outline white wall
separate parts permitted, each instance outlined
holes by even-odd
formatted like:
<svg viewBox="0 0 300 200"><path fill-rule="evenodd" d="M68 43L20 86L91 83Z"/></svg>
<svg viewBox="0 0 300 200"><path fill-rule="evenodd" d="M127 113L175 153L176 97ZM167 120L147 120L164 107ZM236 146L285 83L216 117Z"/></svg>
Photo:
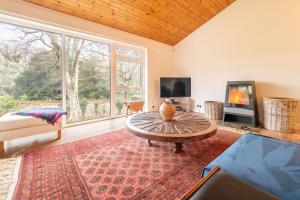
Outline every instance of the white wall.
<svg viewBox="0 0 300 200"><path fill-rule="evenodd" d="M126 43L146 48L148 52L148 67L147 84L148 107L150 108L154 103L156 108L160 105L159 92L159 77L172 75L173 71L173 47L165 44L148 39L132 34L105 26L58 12L18 0L0 0L0 13L19 17L55 26L93 35Z"/></svg>
<svg viewBox="0 0 300 200"><path fill-rule="evenodd" d="M199 28L175 46L175 75L186 76L192 76L192 95L197 103L201 103L206 100L217 100L224 101L226 81L231 80L255 80L257 84L257 94L259 98L271 96L292 97L300 99L300 0L237 0L225 10ZM300 106L299 104L297 117L298 129L300 128Z"/></svg>

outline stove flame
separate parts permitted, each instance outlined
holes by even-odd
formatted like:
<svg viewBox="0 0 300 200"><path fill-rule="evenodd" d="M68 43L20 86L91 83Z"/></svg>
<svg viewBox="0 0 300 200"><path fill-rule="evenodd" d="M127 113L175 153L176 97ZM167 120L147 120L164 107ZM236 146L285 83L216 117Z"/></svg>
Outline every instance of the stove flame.
<svg viewBox="0 0 300 200"><path fill-rule="evenodd" d="M249 105L249 96L247 88L243 87L232 87L234 88L230 88L229 92L228 101L229 103L234 104L238 104Z"/></svg>

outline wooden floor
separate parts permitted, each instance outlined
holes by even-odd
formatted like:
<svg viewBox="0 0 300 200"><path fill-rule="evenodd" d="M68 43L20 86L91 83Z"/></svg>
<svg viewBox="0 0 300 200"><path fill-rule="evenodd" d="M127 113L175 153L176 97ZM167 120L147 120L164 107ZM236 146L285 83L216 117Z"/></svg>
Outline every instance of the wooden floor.
<svg viewBox="0 0 300 200"><path fill-rule="evenodd" d="M115 119L109 120L104 121L81 125L72 127L64 128L62 132L62 137L59 141L57 138L57 132L51 132L17 139L5 142L5 153L0 157L7 157L15 154L19 154L26 151L39 148L43 148L59 144L70 142L81 139L90 137L112 131L121 129L125 127L125 118L119 118ZM250 131L272 137L300 144L300 129L293 134L289 134L277 132L272 131L264 129L255 129ZM238 131L240 126L233 126L229 124L220 124L220 126L232 128ZM241 134L244 131L240 131Z"/></svg>
<svg viewBox="0 0 300 200"><path fill-rule="evenodd" d="M262 128L250 128L250 130L248 131L243 131L241 128L242 125L246 125L245 124L227 123L228 122L217 121L218 125L224 127L232 128L233 130L237 130L242 133L245 132L252 132L263 135L291 142L300 144L300 130L296 130L295 133L291 134L284 133L280 132L277 132L269 130Z"/></svg>
<svg viewBox="0 0 300 200"><path fill-rule="evenodd" d="M260 134L272 137L283 140L296 143L300 144L300 130L296 130L296 132L292 134L291 134L276 132L264 129L261 129L257 132Z"/></svg>

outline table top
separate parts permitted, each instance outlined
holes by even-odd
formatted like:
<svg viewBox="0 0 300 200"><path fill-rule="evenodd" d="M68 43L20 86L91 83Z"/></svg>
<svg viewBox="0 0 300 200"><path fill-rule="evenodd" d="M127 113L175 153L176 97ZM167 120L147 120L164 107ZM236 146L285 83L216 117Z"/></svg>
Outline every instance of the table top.
<svg viewBox="0 0 300 200"><path fill-rule="evenodd" d="M216 133L217 127L216 123L205 118L202 114L194 112L181 112L177 111L174 117L174 120L170 122L163 121L158 110L153 112L145 112L132 115L127 118L126 122L126 126L129 131L138 136L154 140L169 142L181 142L192 139L204 139L210 137Z"/></svg>

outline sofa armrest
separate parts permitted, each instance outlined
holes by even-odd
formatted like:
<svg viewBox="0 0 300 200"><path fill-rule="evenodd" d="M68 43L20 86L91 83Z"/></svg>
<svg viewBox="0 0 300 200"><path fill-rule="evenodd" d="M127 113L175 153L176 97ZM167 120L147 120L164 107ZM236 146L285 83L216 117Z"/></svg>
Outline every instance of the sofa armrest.
<svg viewBox="0 0 300 200"><path fill-rule="evenodd" d="M218 200L222 199L239 200L243 199L244 200L251 200L255 199L266 200L277 200L281 199L272 194L261 189L230 174L220 169L219 165L217 168L213 168L210 172L191 189L180 199L199 200Z"/></svg>
<svg viewBox="0 0 300 200"><path fill-rule="evenodd" d="M186 200L190 198L200 187L206 183L209 179L210 178L218 171L222 168L218 165L216 166L211 170L210 170L208 174L199 181L189 190L181 197L181 200Z"/></svg>

